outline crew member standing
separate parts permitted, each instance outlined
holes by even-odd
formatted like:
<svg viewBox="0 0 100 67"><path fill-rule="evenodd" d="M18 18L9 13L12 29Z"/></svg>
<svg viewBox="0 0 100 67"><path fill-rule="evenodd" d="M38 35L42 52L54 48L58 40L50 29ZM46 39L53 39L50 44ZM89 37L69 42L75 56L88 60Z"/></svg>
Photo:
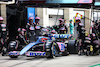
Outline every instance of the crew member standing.
<svg viewBox="0 0 100 67"><path fill-rule="evenodd" d="M2 52L4 46L5 47L6 47L5 40L6 42L7 33L7 29L6 24L3 23L3 17L0 17L0 45L1 47L0 52Z"/></svg>

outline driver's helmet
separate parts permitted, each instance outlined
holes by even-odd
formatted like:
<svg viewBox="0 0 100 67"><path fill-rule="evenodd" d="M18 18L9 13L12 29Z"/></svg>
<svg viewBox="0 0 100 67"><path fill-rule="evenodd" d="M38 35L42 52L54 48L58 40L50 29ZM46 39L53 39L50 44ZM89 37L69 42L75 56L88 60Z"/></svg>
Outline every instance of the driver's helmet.
<svg viewBox="0 0 100 67"><path fill-rule="evenodd" d="M51 31L52 34L56 34L56 31L54 30Z"/></svg>

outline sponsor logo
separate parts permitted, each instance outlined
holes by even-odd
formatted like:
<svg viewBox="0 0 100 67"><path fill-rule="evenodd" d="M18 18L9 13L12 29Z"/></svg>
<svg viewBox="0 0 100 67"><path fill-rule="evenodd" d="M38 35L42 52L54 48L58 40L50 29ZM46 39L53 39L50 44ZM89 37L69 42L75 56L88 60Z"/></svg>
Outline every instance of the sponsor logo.
<svg viewBox="0 0 100 67"><path fill-rule="evenodd" d="M19 53L17 52L9 52L9 55L19 55Z"/></svg>
<svg viewBox="0 0 100 67"><path fill-rule="evenodd" d="M68 34L54 34L53 37L58 38L69 38L71 36Z"/></svg>
<svg viewBox="0 0 100 67"><path fill-rule="evenodd" d="M65 50L65 45L63 44L61 44L61 49L62 51Z"/></svg>
<svg viewBox="0 0 100 67"><path fill-rule="evenodd" d="M46 56L46 53L44 52L30 52L29 55L32 56Z"/></svg>

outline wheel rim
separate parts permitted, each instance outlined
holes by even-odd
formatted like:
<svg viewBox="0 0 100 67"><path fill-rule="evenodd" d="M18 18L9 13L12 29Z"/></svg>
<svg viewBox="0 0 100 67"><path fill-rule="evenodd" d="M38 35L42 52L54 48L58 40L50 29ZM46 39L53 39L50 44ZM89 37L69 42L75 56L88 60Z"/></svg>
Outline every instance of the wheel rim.
<svg viewBox="0 0 100 67"><path fill-rule="evenodd" d="M54 59L56 54L56 49L54 45L52 45L52 53Z"/></svg>

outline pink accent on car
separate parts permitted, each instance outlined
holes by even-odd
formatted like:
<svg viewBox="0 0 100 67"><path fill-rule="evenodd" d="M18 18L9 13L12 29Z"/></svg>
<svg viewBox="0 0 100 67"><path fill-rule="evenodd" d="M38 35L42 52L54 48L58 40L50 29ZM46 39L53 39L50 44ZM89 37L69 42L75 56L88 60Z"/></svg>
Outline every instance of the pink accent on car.
<svg viewBox="0 0 100 67"><path fill-rule="evenodd" d="M93 0L79 0L78 3L85 3L83 4L88 3L92 3Z"/></svg>
<svg viewBox="0 0 100 67"><path fill-rule="evenodd" d="M17 51L12 51L15 52Z"/></svg>
<svg viewBox="0 0 100 67"><path fill-rule="evenodd" d="M58 45L60 50L62 51L60 52L64 52L64 50L61 50L61 44L63 44L65 43L57 42Z"/></svg>
<svg viewBox="0 0 100 67"><path fill-rule="evenodd" d="M30 53L28 52L24 55L30 56Z"/></svg>
<svg viewBox="0 0 100 67"><path fill-rule="evenodd" d="M25 55L30 56L30 54L28 53Z"/></svg>

